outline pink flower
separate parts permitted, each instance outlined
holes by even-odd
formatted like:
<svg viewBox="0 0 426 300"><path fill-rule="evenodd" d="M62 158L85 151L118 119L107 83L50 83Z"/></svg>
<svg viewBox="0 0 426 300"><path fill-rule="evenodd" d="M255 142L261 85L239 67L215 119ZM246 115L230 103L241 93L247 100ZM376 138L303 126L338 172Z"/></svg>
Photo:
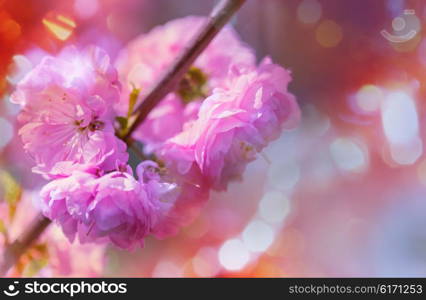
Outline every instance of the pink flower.
<svg viewBox="0 0 426 300"><path fill-rule="evenodd" d="M157 166L154 162L146 161L138 166L138 181L129 172L131 168L127 167L127 171L116 171L100 176L85 172L76 171L70 177L53 180L42 189L41 193L43 213L49 218L58 222L61 226L66 236L72 241L77 233L81 242L109 240L118 247L126 249L132 249L138 244L142 246L144 237L152 233L154 227L168 210L171 204L166 201L173 201L172 192L175 186L161 181L154 170Z"/></svg>
<svg viewBox="0 0 426 300"><path fill-rule="evenodd" d="M128 157L125 144L115 136L113 125L114 112L111 108L119 99L120 87L118 83L116 71L111 65L108 56L101 50L97 48L89 48L84 52L79 52L73 47L65 49L58 57L47 57L24 78L17 86L16 90L12 96L12 101L21 105L22 109L19 119L23 126L19 131L26 151L33 157L37 165L33 170L50 178L68 174L79 165L100 166L107 170L113 169L117 161L127 162Z"/></svg>
<svg viewBox="0 0 426 300"><path fill-rule="evenodd" d="M226 26L216 37L194 63L196 75L205 77L207 82L203 86L203 92L199 95L195 93L189 103L178 93L172 93L151 112L146 121L136 131L134 137L148 145L149 148L154 148L164 141L182 131L185 122L195 119L201 102L205 97L203 93L210 94L213 89L219 86L226 79L230 66L234 64L253 66L255 62L255 57L252 51L242 43L232 27ZM124 84L124 92L117 108L122 115L127 114L129 94L133 85L141 89L141 98L149 92L160 76L172 63L207 20L207 18L191 16L171 21L164 25L156 27L148 33L140 36L131 42L119 56L117 66L121 80Z"/></svg>
<svg viewBox="0 0 426 300"><path fill-rule="evenodd" d="M198 119L191 124L182 133L167 141L161 151L165 161L173 161L181 174L185 174L195 163L212 188L221 190L226 188L229 181L240 178L247 163L255 159L257 153L261 151L269 142L277 138L284 128L292 128L296 125L300 115L299 109L293 95L287 92L287 86L290 80L290 75L286 70L274 64L267 57L258 68L234 68L229 78L222 88L214 90L212 95L203 102L198 115Z"/></svg>

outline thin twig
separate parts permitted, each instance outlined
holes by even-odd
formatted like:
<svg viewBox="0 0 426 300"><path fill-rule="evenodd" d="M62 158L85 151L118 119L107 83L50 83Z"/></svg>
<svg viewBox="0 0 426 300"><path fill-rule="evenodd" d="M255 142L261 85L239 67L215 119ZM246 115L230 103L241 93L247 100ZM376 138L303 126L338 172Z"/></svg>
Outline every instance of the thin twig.
<svg viewBox="0 0 426 300"><path fill-rule="evenodd" d="M169 93L173 90L196 59L221 29L230 19L246 0L222 0L213 10L208 20L197 36L176 60L176 61L157 83L138 108L135 110L137 117L124 138L127 142L134 130L141 124L156 105ZM51 222L50 220L40 214L34 220L32 225L16 240L6 248L3 256L3 260L0 264L0 275L5 275L8 271L40 236Z"/></svg>

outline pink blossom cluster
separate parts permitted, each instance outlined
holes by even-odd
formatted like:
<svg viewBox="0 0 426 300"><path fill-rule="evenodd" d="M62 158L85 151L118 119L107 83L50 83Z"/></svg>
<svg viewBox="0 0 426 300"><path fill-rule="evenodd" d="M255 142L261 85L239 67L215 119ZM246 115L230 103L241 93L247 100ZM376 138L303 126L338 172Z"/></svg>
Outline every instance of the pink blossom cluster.
<svg viewBox="0 0 426 300"><path fill-rule="evenodd" d="M51 181L41 189L41 208L46 216L60 224L65 235L72 241L77 235L82 242L108 240L121 248L130 249L143 244L143 238L150 234L160 238L176 234L180 227L187 225L197 214L209 197L209 190L225 190L230 181L241 178L246 165L285 129L296 127L300 114L295 98L286 90L291 78L289 72L266 58L256 66L254 52L242 42L230 26L225 27L198 58L175 90L167 95L149 114L147 118L131 137L144 145L145 154L155 157L156 162L145 160L136 167L136 177L129 165L126 145L117 135L116 117L126 118L155 84L162 74L207 20L200 17L188 17L172 21L136 38L120 54L115 69L106 53L96 47L83 51L67 48L55 57L47 57L19 83L12 99L23 107L18 119L23 123L20 132L25 150L33 157L36 164L33 170ZM135 104L128 100L136 88L141 92Z"/></svg>
<svg viewBox="0 0 426 300"><path fill-rule="evenodd" d="M42 212L48 217L58 222L66 236L72 241L77 233L81 241L93 241L107 239L119 247L130 249L143 242L143 238L150 233L158 220L167 208L161 201L164 193L173 188L172 184L163 183L151 170L156 166L154 162L145 161L138 168L138 181L133 177L131 169L127 164L128 156L126 144L115 135L114 120L116 114L112 107L119 101L120 85L117 79L117 72L111 64L108 55L98 48L91 47L81 52L72 47L67 48L56 57L45 57L18 85L11 99L22 106L18 119L23 124L19 132L22 138L25 150L34 158L36 165L32 170L51 180L40 192Z"/></svg>
<svg viewBox="0 0 426 300"><path fill-rule="evenodd" d="M161 182L159 177L155 170L157 166L153 161L145 161L137 166L138 180L133 175L130 167L102 175L96 174L86 171L75 171L70 176L53 180L43 187L40 194L42 211L48 217L59 222L65 235L72 241L77 233L81 242L107 239L121 248L132 249L138 244L143 245L143 238L152 232L164 212L168 210L170 203L159 201L173 196L174 184Z"/></svg>
<svg viewBox="0 0 426 300"><path fill-rule="evenodd" d="M247 163L255 159L257 154L271 141L278 137L283 128L293 128L300 117L295 97L287 92L287 85L291 79L289 73L279 66L272 64L270 58L265 58L258 67L246 68L232 67L228 78L222 87L215 89L210 96L206 98L200 108L197 119L189 123L183 131L165 142L160 151L165 160L174 162L181 174L185 174L192 165L196 164L213 189L223 190L231 180L240 178Z"/></svg>

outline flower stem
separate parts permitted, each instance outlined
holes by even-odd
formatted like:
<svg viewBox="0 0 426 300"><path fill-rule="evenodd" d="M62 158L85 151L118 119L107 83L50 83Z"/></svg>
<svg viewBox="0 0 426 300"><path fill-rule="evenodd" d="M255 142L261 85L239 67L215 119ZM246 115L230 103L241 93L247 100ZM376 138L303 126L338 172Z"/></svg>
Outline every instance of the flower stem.
<svg viewBox="0 0 426 300"><path fill-rule="evenodd" d="M216 35L238 10L246 0L222 0L212 11L208 20L201 30L188 46L165 73L148 95L145 98L139 107L136 108L134 113L137 117L130 127L123 139L129 141L132 133L141 124L156 105L169 93L173 91L196 59ZM40 214L34 220L32 225L27 228L13 243L6 247L3 256L3 260L0 264L0 276L5 275L8 271L40 236L52 221Z"/></svg>

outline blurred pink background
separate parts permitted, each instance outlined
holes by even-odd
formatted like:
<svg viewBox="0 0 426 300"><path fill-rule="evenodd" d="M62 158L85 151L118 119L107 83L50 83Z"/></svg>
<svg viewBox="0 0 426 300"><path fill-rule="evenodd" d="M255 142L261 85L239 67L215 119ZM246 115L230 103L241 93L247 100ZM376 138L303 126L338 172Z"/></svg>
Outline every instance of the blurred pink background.
<svg viewBox="0 0 426 300"><path fill-rule="evenodd" d="M227 192L213 194L208 204L195 222L173 238L161 241L147 239L145 248L129 253L108 247L105 266L99 275L108 276L186 277L267 276L301 277L310 276L426 276L426 187L425 128L426 40L424 36L426 5L420 0L339 1L335 0L248 0L232 22L244 41L256 50L258 59L270 54L274 61L292 70L293 80L289 90L295 94L302 109L302 122L296 130L285 132L279 140L270 145L246 171L243 182L232 184ZM217 1L72 0L68 1L38 0L0 0L0 171L9 173L28 191L37 190L44 181L30 172L31 161L23 151L15 129L17 108L8 102L8 96L14 85L32 66L31 62L45 53L56 53L66 44L96 44L106 49L113 58L128 41L155 26L186 15L207 15ZM384 36L384 30L392 36L408 37L402 42L393 42ZM0 189L0 201L7 188L3 180Z"/></svg>

